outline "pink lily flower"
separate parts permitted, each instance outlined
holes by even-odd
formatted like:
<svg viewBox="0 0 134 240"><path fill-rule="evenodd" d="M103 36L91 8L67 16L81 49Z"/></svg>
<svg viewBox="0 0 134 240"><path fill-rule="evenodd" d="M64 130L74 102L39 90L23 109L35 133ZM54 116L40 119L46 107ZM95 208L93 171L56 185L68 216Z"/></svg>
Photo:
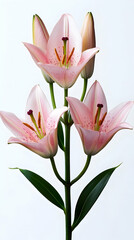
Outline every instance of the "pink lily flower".
<svg viewBox="0 0 134 240"><path fill-rule="evenodd" d="M11 131L16 137L11 137L8 141L8 143L17 143L22 145L41 156L45 158L49 158L55 155L57 151L58 146L57 133L57 126L60 118L63 113L68 109L67 107L63 107L58 109L52 110L46 98L46 97L40 88L38 84L32 88L32 89L28 98L26 108L25 120L23 121L18 118L12 113L0 111L0 116L3 122Z"/></svg>
<svg viewBox="0 0 134 240"><path fill-rule="evenodd" d="M77 29L74 21L71 15L67 14L64 14L55 26L49 38L46 33L46 29L41 21L35 16L34 23L34 27L33 38L36 39L36 46L28 43L23 43L29 51L36 64L48 75L63 88L68 88L72 86L75 82L80 73L86 64L99 50L98 48L94 48L86 50L82 53L82 38L79 31Z"/></svg>
<svg viewBox="0 0 134 240"><path fill-rule="evenodd" d="M133 104L133 100L119 105L112 110L107 114L107 104L105 96L103 91L99 83L96 80L95 83L91 86L83 103L77 99L72 97L68 97L67 100L70 106L70 110L72 118L81 138L83 144L84 152L88 155L94 155L104 148L114 135L117 132L122 129L133 129L129 124L125 122L125 120Z"/></svg>

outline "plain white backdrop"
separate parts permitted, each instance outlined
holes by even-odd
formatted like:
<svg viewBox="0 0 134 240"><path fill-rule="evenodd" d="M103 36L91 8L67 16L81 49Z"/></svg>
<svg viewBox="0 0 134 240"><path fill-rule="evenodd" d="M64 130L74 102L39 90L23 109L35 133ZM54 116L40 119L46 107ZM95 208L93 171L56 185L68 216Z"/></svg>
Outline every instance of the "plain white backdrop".
<svg viewBox="0 0 134 240"><path fill-rule="evenodd" d="M22 43L24 41L32 43L32 16L36 13L42 18L46 25L50 34L53 27L63 13L68 13L72 14L80 30L81 28L85 14L89 11L93 12L95 22L97 45L102 50L97 55L94 75L89 81L89 86L97 79L103 87L107 98L109 109L124 101L134 100L134 18L134 0L115 0L111 1L103 0L79 0L57 1L51 0L47 1L43 0L0 0L0 29L1 33L0 42L0 110L13 112L20 118L24 118L25 105L28 95L31 89L35 84L39 84L50 101L49 89L40 72ZM0 120L0 233L0 240L64 240L64 216L61 210L57 208L46 200L24 177L18 170L10 170L9 167L18 167L28 169L34 171L52 183L64 198L64 189L53 174L49 160L42 158L19 145L7 145L7 140L12 135ZM88 182L99 173L106 169L117 165L122 162L124 163L115 171L104 191L88 215L73 232L73 240L134 240L134 230L133 226L134 218L134 131L124 130L119 132L103 150L92 158L90 167L85 175L72 189L72 217L77 199L81 191ZM75 129L72 130L71 150L71 175L73 179L85 164L86 157L83 151L80 139ZM72 96L80 97L83 80L80 77L69 93ZM62 152L58 151L56 158L56 163L62 176L64 176L64 160ZM63 90L55 84L56 99L58 106L62 106ZM128 118L128 122L134 126L134 108Z"/></svg>

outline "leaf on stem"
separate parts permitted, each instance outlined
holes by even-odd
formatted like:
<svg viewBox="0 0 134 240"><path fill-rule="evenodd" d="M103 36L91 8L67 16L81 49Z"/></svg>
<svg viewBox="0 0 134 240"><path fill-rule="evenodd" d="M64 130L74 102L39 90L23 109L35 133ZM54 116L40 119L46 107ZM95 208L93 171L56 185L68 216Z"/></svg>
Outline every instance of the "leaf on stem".
<svg viewBox="0 0 134 240"><path fill-rule="evenodd" d="M72 226L72 230L79 224L89 211L92 207L96 201L106 185L110 177L114 171L118 166L117 167L109 169L104 171L98 175L90 182L89 183L84 189L81 193L77 202L75 210L75 214L74 221Z"/></svg>
<svg viewBox="0 0 134 240"><path fill-rule="evenodd" d="M40 176L35 173L28 170L22 169L17 168L20 170L20 171L32 184L40 193L52 203L64 211L65 207L64 209L64 203L61 197L55 188L48 182Z"/></svg>

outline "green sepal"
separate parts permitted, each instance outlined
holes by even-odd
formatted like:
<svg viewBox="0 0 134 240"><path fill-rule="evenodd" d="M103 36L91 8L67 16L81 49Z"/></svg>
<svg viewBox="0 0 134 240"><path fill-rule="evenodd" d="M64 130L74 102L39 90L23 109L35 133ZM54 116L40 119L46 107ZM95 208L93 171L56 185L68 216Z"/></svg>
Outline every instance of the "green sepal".
<svg viewBox="0 0 134 240"><path fill-rule="evenodd" d="M16 168L12 168L15 169L19 169L20 171L31 183L42 195L52 203L64 211L65 211L64 203L61 197L55 188L48 182L40 176L33 172L28 170Z"/></svg>
<svg viewBox="0 0 134 240"><path fill-rule="evenodd" d="M110 177L114 171L118 166L117 167L108 169L104 171L98 175L90 182L88 184L81 193L77 202L75 210L75 214L74 221L72 226L72 230L76 228L76 227L82 220L86 215L92 207L98 198L105 187Z"/></svg>
<svg viewBox="0 0 134 240"><path fill-rule="evenodd" d="M60 148L64 151L65 150L64 143L64 134L62 125L60 121L59 120L58 127L58 144Z"/></svg>

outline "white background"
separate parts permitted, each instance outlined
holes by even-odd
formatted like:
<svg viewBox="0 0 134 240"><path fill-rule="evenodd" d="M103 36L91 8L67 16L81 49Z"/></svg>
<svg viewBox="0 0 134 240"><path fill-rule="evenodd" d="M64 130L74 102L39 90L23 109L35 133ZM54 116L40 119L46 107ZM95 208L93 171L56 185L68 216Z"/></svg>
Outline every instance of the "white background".
<svg viewBox="0 0 134 240"><path fill-rule="evenodd" d="M124 101L133 100L134 94L134 0L115 0L111 1L103 0L70 0L64 1L59 0L55 1L31 0L0 0L0 109L7 111L14 112L18 117L23 118L24 114L26 100L31 89L34 85L39 83L50 101L50 98L47 84L44 80L39 69L37 68L28 52L22 44L23 41L32 42L32 16L36 13L42 18L46 25L50 34L53 27L63 13L68 13L72 14L80 30L86 13L89 11L93 12L95 22L97 45L101 50L96 59L95 73L89 82L89 86L97 79L103 87L107 98L109 109ZM8 167L18 167L28 169L36 172L52 183L64 198L64 190L53 174L49 160L42 158L19 145L7 145L7 140L12 135L0 120L0 233L0 240L64 240L64 216L61 210L50 203L41 195L36 190L24 177L18 170L9 170ZM119 132L105 148L100 153L93 157L90 167L85 175L72 189L72 214L78 197L81 191L88 182L100 172L106 169L117 165L122 162L124 163L114 173L104 191L88 215L75 230L73 234L73 240L134 240L134 230L133 226L134 218L134 131L124 130ZM75 129L73 129L71 145L71 157L72 179L76 176L84 165L86 157L83 152L81 142ZM83 79L79 78L77 82L70 91L70 95L80 98ZM63 154L59 151L55 159L59 170L62 176L64 176L64 161ZM56 97L58 106L62 106L63 90L55 84ZM134 108L128 118L128 122L134 126Z"/></svg>

